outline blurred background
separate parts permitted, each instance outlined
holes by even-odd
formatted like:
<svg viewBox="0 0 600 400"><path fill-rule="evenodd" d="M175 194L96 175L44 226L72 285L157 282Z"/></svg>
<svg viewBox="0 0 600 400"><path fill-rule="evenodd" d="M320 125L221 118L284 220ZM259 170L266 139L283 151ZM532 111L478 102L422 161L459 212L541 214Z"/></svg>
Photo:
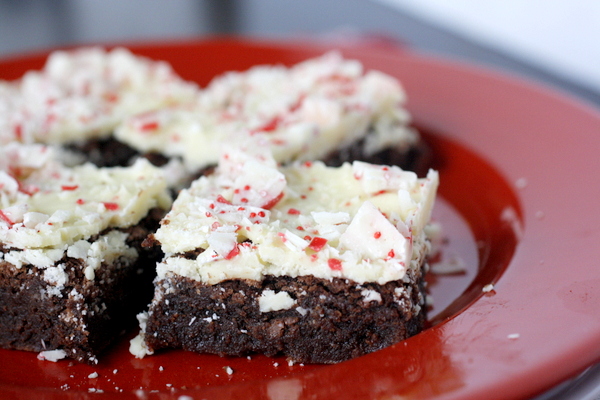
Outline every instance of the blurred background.
<svg viewBox="0 0 600 400"><path fill-rule="evenodd" d="M0 57L58 46L108 42L161 40L220 34L273 38L316 37L360 37L364 35L375 35L400 42L417 50L497 68L551 85L598 106L600 101L600 1L596 0L279 0L0 0Z"/></svg>
<svg viewBox="0 0 600 400"><path fill-rule="evenodd" d="M387 40L417 51L484 66L539 82L598 108L600 103L600 0L260 0L0 0L0 58L57 47L99 43L146 42L214 35L235 35L274 39L313 38L317 40L334 38L352 40L366 37ZM600 365L589 370L579 379L563 384L536 400L581 399L588 400L600 398Z"/></svg>

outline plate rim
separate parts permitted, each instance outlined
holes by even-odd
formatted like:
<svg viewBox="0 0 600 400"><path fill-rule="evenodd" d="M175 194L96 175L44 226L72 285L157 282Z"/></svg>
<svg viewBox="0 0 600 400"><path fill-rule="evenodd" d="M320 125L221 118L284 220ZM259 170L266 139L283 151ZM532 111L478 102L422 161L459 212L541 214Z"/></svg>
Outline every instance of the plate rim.
<svg viewBox="0 0 600 400"><path fill-rule="evenodd" d="M363 57L382 60L400 57L420 65L451 70L452 74L474 76L478 81L492 81L500 93L505 93L500 86L515 89L539 101L562 107L572 113L596 122L600 129L600 111L591 105L560 91L505 72L456 60L400 48L380 48L353 44L317 43L301 40L276 40L268 39L220 37L204 38L172 39L161 41L138 41L97 44L110 47L122 45L138 51L159 46L185 46L206 43L248 46L279 47L284 51L296 51L303 48L320 49L340 48L343 53L358 54L362 52ZM496 296L481 296L465 310L430 329L454 341L451 336L464 331L460 325L466 323L465 319L474 318L476 312L482 313L491 307L497 307L500 300L509 302L503 307L514 307L510 299L506 299L502 293L506 286L519 277L512 276L521 268L514 268L520 262L528 261L535 255L523 254L522 246L528 243L529 227L541 224L541 220L535 217L535 208L540 205L531 205L532 199L526 188L517 188L524 210L525 240L518 248L505 273L498 282L499 286ZM506 394L513 396L531 395L553 386L563 380L576 375L600 359L600 351L596 350L577 360L570 358L560 371L542 378L533 383L528 380L540 366L532 369L517 381L528 387L524 389L512 388ZM441 394L441 398L475 398L491 388L469 386L456 391ZM43 57L55 48L30 52L23 55L15 54L0 58L0 71L5 63L25 58ZM462 142L462 136L453 134L453 125L446 129L442 129L443 134L460 142L477 153L482 147ZM515 171L507 172L504 167L497 165L503 173L507 173L514 184ZM548 361L556 368L565 357ZM496 381L495 390L505 385L507 381ZM418 345L419 339L409 339L410 345ZM411 106L411 93L408 88L409 110ZM432 129L439 132L437 120ZM448 116L444 114L438 117L440 121ZM62 48L81 47L82 43L77 45ZM592 237L597 237L598 233L591 232ZM594 334L600 339L600 330ZM517 341L508 341L508 347ZM534 232L541 231L538 226ZM496 160L491 161L496 165Z"/></svg>

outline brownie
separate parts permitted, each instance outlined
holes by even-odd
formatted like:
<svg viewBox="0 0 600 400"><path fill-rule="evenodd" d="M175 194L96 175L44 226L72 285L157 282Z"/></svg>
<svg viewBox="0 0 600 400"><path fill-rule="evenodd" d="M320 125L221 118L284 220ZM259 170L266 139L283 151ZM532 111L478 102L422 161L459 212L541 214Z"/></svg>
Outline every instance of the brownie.
<svg viewBox="0 0 600 400"><path fill-rule="evenodd" d="M156 263L163 256L159 248L144 248L141 243L155 230L172 203L163 172L145 160L138 160L129 167L100 168L88 163L74 166L63 164L63 148L37 144L25 145L13 142L0 147L0 191L2 195L2 208L0 212L0 347L43 352L53 351L49 357L66 357L96 364L98 355L122 332L135 321L135 316L151 298ZM42 353L42 358L51 353Z"/></svg>
<svg viewBox="0 0 600 400"><path fill-rule="evenodd" d="M159 108L190 101L197 95L198 88L196 84L179 78L168 64L132 54L129 50L122 48L108 50L98 47L84 47L65 51L56 51L50 54L42 69L29 71L16 81L0 81L0 143L19 142L64 145L68 143L80 143L90 139L105 138L127 117Z"/></svg>
<svg viewBox="0 0 600 400"><path fill-rule="evenodd" d="M293 363L336 363L379 350L418 333L424 328L426 317L424 277L430 244L424 232L437 188L437 173L429 171L424 179L394 166L376 165L357 161L332 168L319 161L278 166L268 153L249 145L241 150L231 148L223 153L219 163L211 174L202 177L180 193L158 231L144 243L149 246L160 246L167 255L158 265L154 297L148 312L139 315L141 333L131 342L130 351L139 358L167 348L178 348L195 352L237 356L255 353L286 356Z"/></svg>
<svg viewBox="0 0 600 400"><path fill-rule="evenodd" d="M98 363L98 356L125 330L134 326L136 313L140 312L152 296L152 281L155 275L154 265L161 255L158 249L142 248L141 244L148 234L156 230L159 220L164 214L164 210L154 209L137 225L123 229L109 229L89 239L90 244L113 232L122 232L127 235L126 244L136 249L139 256L134 258L121 256L109 264L103 263L95 272L95 280L86 279L85 272L86 265L83 259L65 256L57 262L67 275L65 284L61 286L54 285L44 278L44 273L49 267L41 268L30 265L23 265L19 268L5 260L0 263L0 347L11 349L41 352L56 349L63 350L66 357L90 364ZM2 255L12 250L2 247Z"/></svg>

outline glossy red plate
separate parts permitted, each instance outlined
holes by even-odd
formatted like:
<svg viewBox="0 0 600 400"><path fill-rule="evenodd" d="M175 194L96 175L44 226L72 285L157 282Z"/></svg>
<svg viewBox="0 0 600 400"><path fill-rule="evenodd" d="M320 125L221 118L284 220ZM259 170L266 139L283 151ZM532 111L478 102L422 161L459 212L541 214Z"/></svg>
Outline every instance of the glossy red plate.
<svg viewBox="0 0 600 400"><path fill-rule="evenodd" d="M136 332L130 332L93 367L63 360L57 363L38 361L34 353L0 350L0 398L81 399L99 396L120 399L221 399L394 399L525 399L540 393L600 361L600 214L597 203L600 196L600 112L539 86L481 69L426 57L387 46L362 44L338 46L345 56L359 59L369 68L375 68L400 78L409 94L409 110L433 150L442 181L435 217L443 224L448 240L443 256L460 258L467 266L464 275L431 276L430 285L435 304L431 314L432 326L415 337L381 351L337 365L288 365L285 359L256 356L249 358L224 358L171 350L138 361L128 353L128 339ZM205 84L218 73L265 63L292 64L334 48L325 44L216 39L163 44L129 46L137 53L169 61L182 77ZM13 79L43 64L44 55L38 54L0 61L0 79ZM492 283L495 290L485 294L481 289Z"/></svg>

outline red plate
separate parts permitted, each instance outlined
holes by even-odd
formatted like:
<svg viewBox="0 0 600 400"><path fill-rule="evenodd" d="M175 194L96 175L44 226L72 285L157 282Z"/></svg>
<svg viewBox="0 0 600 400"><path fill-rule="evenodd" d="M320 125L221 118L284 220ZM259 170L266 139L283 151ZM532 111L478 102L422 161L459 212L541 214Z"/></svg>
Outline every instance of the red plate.
<svg viewBox="0 0 600 400"><path fill-rule="evenodd" d="M94 367L63 360L57 363L38 361L34 353L0 350L0 398L80 399L98 391L117 399L176 398L183 395L208 399L331 399L426 398L447 399L525 399L574 376L600 359L600 215L598 211L600 164L596 159L600 151L600 115L597 111L543 88L495 73L386 47L361 44L341 46L342 54L400 78L409 94L409 109L433 149L442 181L435 217L442 222L449 239L444 255L457 255L466 263L467 273L457 276L433 276L430 290L436 302L432 314L432 327L411 339L365 357L330 366L288 365L285 360L262 357L224 358L170 350L138 361L127 350L132 331ZM208 40L130 47L139 54L169 61L182 76L204 85L217 73L264 63L295 63L327 51L328 45L227 40ZM0 79L15 79L31 68L40 68L45 58L41 54L0 61ZM493 292L482 293L483 286L493 283Z"/></svg>

